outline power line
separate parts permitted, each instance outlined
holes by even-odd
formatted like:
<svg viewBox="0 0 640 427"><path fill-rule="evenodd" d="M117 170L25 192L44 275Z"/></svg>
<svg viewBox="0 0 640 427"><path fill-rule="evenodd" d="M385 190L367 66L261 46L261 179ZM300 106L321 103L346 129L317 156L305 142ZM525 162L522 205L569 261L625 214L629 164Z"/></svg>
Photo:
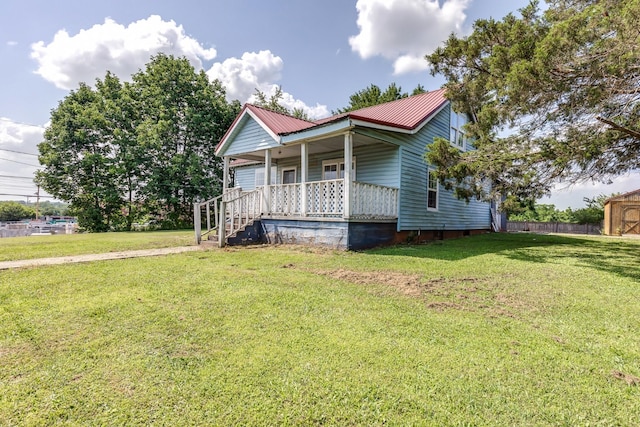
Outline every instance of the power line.
<svg viewBox="0 0 640 427"><path fill-rule="evenodd" d="M36 154L24 152L8 149L0 148L0 151L5 151L20 154L33 156L38 157L38 155Z"/></svg>
<svg viewBox="0 0 640 427"><path fill-rule="evenodd" d="M4 193L0 193L0 195L5 196L25 197L29 197L29 198L33 197L37 197L37 194L16 194ZM43 198L49 198L53 199L56 197L52 196L49 196L41 195L38 197Z"/></svg>
<svg viewBox="0 0 640 427"><path fill-rule="evenodd" d="M41 165L34 165L18 161L4 158L0 158L0 160L2 160L16 163L21 164L38 168L41 168Z"/></svg>
<svg viewBox="0 0 640 427"><path fill-rule="evenodd" d="M21 176L7 175L0 175L0 178L6 178L23 179L34 179L34 177Z"/></svg>
<svg viewBox="0 0 640 427"><path fill-rule="evenodd" d="M15 124L21 125L38 128L45 129L46 129L46 127L38 125L31 124L23 122L21 122L6 118L2 117L0 117L0 120L9 122Z"/></svg>
<svg viewBox="0 0 640 427"><path fill-rule="evenodd" d="M23 181L16 181L0 179L0 183L4 185L8 185L16 187L27 187L31 188L37 185L33 182Z"/></svg>
<svg viewBox="0 0 640 427"><path fill-rule="evenodd" d="M24 181L8 181L1 179L0 178L0 182L4 185L8 185L16 187L28 187L30 188L35 186L36 185L32 182Z"/></svg>

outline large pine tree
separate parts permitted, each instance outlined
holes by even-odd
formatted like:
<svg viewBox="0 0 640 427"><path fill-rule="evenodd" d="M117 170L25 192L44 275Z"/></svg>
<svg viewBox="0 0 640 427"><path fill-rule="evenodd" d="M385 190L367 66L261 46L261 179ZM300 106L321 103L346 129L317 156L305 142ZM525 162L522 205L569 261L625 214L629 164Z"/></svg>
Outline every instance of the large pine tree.
<svg viewBox="0 0 640 427"><path fill-rule="evenodd" d="M494 192L522 198L534 199L546 193L558 181L608 180L614 176L640 167L640 34L637 29L640 18L640 0L548 0L546 10L541 11L535 1L520 11L520 17L511 14L499 21L487 19L475 21L472 34L467 37L450 36L445 45L427 57L434 75L441 74L446 78L447 95L452 101L455 109L472 114L476 122L467 126L466 131L474 140L477 151L461 152L440 139L430 147L427 158L438 166L442 182L456 189L461 197L486 196L487 182L491 182Z"/></svg>

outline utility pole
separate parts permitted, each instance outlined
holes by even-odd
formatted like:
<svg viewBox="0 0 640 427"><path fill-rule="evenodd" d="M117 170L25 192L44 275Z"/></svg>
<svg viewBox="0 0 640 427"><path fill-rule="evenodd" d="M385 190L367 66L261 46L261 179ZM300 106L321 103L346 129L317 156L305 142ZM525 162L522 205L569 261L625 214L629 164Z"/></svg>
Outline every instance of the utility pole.
<svg viewBox="0 0 640 427"><path fill-rule="evenodd" d="M37 185L36 202L36 211L35 209L36 222L39 218L39 207L40 191L40 187L41 186Z"/></svg>

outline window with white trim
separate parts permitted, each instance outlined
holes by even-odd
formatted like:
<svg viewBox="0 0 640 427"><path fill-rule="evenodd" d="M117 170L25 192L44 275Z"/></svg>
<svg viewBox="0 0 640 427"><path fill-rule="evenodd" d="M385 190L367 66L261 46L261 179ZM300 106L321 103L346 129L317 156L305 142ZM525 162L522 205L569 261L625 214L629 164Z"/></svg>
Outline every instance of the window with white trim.
<svg viewBox="0 0 640 427"><path fill-rule="evenodd" d="M264 184L264 176L265 174L264 167L260 167L260 168L255 169L255 187L263 186ZM272 166L271 171L271 184L275 184L276 183L277 175L277 166Z"/></svg>
<svg viewBox="0 0 640 427"><path fill-rule="evenodd" d="M464 132L464 126L469 122L467 114L463 113L458 113L452 110L451 109L450 126L450 143L454 146L459 148L463 150L466 148L466 141L467 139Z"/></svg>
<svg viewBox="0 0 640 427"><path fill-rule="evenodd" d="M296 176L297 170L294 166L289 168L284 168L282 169L281 178L281 183L284 184L295 184L296 182L297 177Z"/></svg>
<svg viewBox="0 0 640 427"><path fill-rule="evenodd" d="M340 179L344 178L344 159L333 159L329 160L324 160L322 163L322 180L327 180ZM355 181L356 163L355 158L354 156L352 166L352 172L353 178Z"/></svg>
<svg viewBox="0 0 640 427"><path fill-rule="evenodd" d="M434 211L438 210L438 203L439 183L436 175L436 171L432 169L428 169L427 174L427 209Z"/></svg>

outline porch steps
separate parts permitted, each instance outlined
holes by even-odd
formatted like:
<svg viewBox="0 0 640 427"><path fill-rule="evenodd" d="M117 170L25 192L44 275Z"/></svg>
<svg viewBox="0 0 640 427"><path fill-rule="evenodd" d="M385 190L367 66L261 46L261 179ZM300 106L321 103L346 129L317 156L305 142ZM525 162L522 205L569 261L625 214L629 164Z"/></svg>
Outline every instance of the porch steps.
<svg viewBox="0 0 640 427"><path fill-rule="evenodd" d="M231 245L248 245L261 243L261 234L258 230L260 226L259 220L251 220L251 221L229 235L225 238L225 243ZM218 242L219 237L217 231L209 233L206 237L206 240L210 242ZM258 222L257 227L253 226ZM226 230L228 234L230 230Z"/></svg>

